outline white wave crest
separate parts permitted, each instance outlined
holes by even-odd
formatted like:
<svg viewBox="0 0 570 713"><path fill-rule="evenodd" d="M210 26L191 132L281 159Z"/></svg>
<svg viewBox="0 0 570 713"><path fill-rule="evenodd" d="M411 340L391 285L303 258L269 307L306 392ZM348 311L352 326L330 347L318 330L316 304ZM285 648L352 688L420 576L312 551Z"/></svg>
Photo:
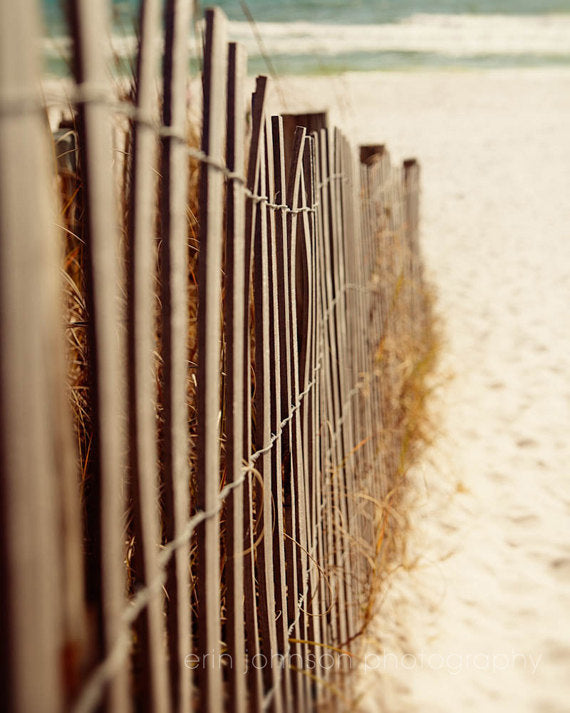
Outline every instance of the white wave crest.
<svg viewBox="0 0 570 713"><path fill-rule="evenodd" d="M426 52L452 56L475 56L499 54L550 55L570 55L570 15L520 16L492 15L481 16L417 14L398 23L375 25L326 25L307 23L258 23L257 27L268 54L283 55L334 55L352 52ZM234 22L229 24L232 38L243 43L251 55L259 55L259 46L248 23Z"/></svg>
<svg viewBox="0 0 570 713"><path fill-rule="evenodd" d="M281 23L257 23L257 29L268 55L302 55L329 56L358 52L406 52L429 53L457 57L495 55L533 55L570 56L570 14L519 16L495 15L444 15L416 14L397 23L362 25L319 24L303 22ZM248 22L229 22L229 39L243 43L250 56L260 56L260 46ZM137 42L134 36L114 35L111 42L113 54L119 57L133 56L136 51ZM44 51L49 55L63 56L68 54L70 45L69 38L56 37L44 40ZM193 48L195 43L189 40Z"/></svg>

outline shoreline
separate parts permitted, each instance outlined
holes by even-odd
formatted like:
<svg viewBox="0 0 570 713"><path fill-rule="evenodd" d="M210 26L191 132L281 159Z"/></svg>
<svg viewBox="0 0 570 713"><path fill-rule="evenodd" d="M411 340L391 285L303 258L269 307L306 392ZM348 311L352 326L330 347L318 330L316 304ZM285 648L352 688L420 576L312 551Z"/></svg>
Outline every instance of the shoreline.
<svg viewBox="0 0 570 713"><path fill-rule="evenodd" d="M549 81L559 79L564 81L570 78L570 66L555 67L503 68L455 68L391 70L351 71L338 74L314 75L284 75L270 79L270 100L274 112L297 113L328 111L332 123L344 129L349 140L354 143L386 143L392 155L406 158L413 151L421 158L421 142L406 140L407 147L401 145L401 136L411 133L395 130L391 141L390 129L398 112L404 117L408 114L404 102L401 111L393 102L403 100L410 91L415 99L425 98L425 110L430 111L430 88L447 84L447 93L453 92L455 80L465 80L473 86L485 80L517 83L544 78ZM42 92L49 97L57 98L57 102L47 102L49 106L64 103L73 83L69 78L46 75L41 80ZM197 100L189 106L191 115L200 110L200 75L191 75L189 87L192 95ZM253 91L256 74L249 74L246 83L246 93ZM405 86L405 93L398 92L394 85ZM117 78L117 84L129 82L129 78ZM424 108L415 100L414 111ZM381 93L378 97L370 93L371 88ZM285 101L279 96L280 90L287 95ZM350 116L350 111L361 116ZM383 112L389 121L384 121Z"/></svg>

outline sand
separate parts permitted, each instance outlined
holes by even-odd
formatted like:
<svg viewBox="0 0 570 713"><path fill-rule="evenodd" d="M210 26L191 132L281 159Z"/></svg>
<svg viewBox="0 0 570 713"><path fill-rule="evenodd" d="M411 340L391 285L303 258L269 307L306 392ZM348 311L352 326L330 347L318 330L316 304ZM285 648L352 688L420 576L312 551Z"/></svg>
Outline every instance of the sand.
<svg viewBox="0 0 570 713"><path fill-rule="evenodd" d="M446 337L438 377L442 383L432 403L440 429L436 441L411 476L407 500L412 526L405 565L394 572L376 615L361 664L362 712L371 712L560 713L570 710L570 226L570 69L418 73L358 74L327 80L289 79L299 98L288 109L331 107L332 118L341 122L355 142L386 142L394 158L417 155L423 168L422 243L429 276L435 285Z"/></svg>

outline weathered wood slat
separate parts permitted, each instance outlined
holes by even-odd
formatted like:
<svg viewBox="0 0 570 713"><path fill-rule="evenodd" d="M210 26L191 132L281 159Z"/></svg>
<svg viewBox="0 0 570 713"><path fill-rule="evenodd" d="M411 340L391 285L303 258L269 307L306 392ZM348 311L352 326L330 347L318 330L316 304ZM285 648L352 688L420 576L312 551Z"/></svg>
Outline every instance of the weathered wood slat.
<svg viewBox="0 0 570 713"><path fill-rule="evenodd" d="M64 683L75 685L84 638L82 562L77 489L69 415L67 411L60 294L58 238L53 226L52 181L49 146L40 106L38 37L40 28L36 3L25 0L17 5L3 4L0 8L0 189L0 463L0 626L3 634L0 644L0 695L4 708L19 713L41 710L50 713L62 710L72 691ZM63 680L64 660L67 655L69 679Z"/></svg>
<svg viewBox="0 0 570 713"><path fill-rule="evenodd" d="M269 262L268 257L268 212L266 202L261 200L257 205L253 257L253 293L255 316L255 399L255 430L254 447L264 451L256 463L260 478L256 504L263 510L261 522L263 536L257 553L258 561L257 576L260 594L258 605L261 642L260 649L265 661L271 662L274 655L278 653L277 642L275 599L275 589L273 569L273 522L271 453L268 449L271 437L270 368ZM282 691L279 685L278 670L270 663L261 667L266 689L273 691L270 703L271 710L277 713L282 710ZM266 122L263 116L259 171L256 188L260 196L266 188L266 162L265 158L266 144L265 136Z"/></svg>
<svg viewBox="0 0 570 713"><path fill-rule="evenodd" d="M372 379L370 393L366 401L368 424L377 425L376 432L371 434L375 448L372 453L371 471L379 473L373 492L380 502L388 491L388 479L390 470L389 425L385 420L383 411L384 397L384 388L383 381L386 377L383 366L375 368L374 355L380 343L374 344L373 334L379 341L385 337L386 321L388 314L387 309L386 287L391 277L382 266L388 258L385 218L386 206L384 201L386 183L389 177L389 158L384 146L378 146L366 171L369 189L370 211L370 230L364 245L362 263L368 265L368 274L367 278L372 290L364 295L363 335L365 347L368 353L366 368ZM377 279L380 273L383 277L382 282Z"/></svg>
<svg viewBox="0 0 570 713"><path fill-rule="evenodd" d="M305 498L299 511L304 512L306 549L308 555L312 539L313 525L310 515L311 511L310 502L311 482L309 428L309 407L312 388L310 384L310 357L312 345L312 282L310 269L312 257L309 211L310 207L305 182L305 161L310 148L310 139L305 132L301 169L299 175L299 186L298 209L301 211L297 222L297 233L295 239L295 262L291 267L295 275L295 290L297 322L297 343L299 379L299 397L303 399L297 417L301 434L302 472L302 492ZM304 564L305 569L303 573L302 633L304 642L309 642L310 617L310 571L312 563L307 555ZM305 700L309 702L312 696L310 679L305 675L303 680ZM311 661L311 644L303 644L304 655L304 667Z"/></svg>
<svg viewBox="0 0 570 713"><path fill-rule="evenodd" d="M370 192L370 186L368 178L368 171L364 164L359 164L359 175L361 191L361 208L360 223L361 227L358 253L354 257L354 269L357 274L364 274L366 247L372 227ZM366 473L365 478L365 483L370 483L372 476L370 468L371 460L371 453L373 446L367 430L369 426L367 403L367 395L364 389L360 389L358 401L358 409L360 421L360 428L358 434L358 442L367 439L360 456L360 474ZM371 285L364 283L367 289L356 295L357 303L357 334L359 357L357 365L358 373L358 379L365 379L368 372L367 359L367 344L364 328L367 302Z"/></svg>
<svg viewBox="0 0 570 713"><path fill-rule="evenodd" d="M295 130L295 135L287 185L287 204L291 212L287 213L287 234L289 263L287 267L289 273L290 307L292 395L293 404L297 405L301 394L298 324L297 289L297 231L298 215L297 210L301 205L300 200L302 165L306 129L299 127ZM301 414L296 410L292 420L292 470L294 489L291 493L295 499L295 534L296 546L293 551L296 561L298 596L303 596L306 590L308 578L307 555L307 524L305 474L301 425ZM294 681L297 693L297 705L303 710L306 706L307 689L305 677L299 673ZM295 616L299 620L297 639L307 641L307 624L305 610L305 600L303 606ZM300 644L298 651L300 658L300 665L307 660L306 644Z"/></svg>
<svg viewBox="0 0 570 713"><path fill-rule="evenodd" d="M230 180L227 187L226 202L226 245L224 321L225 325L226 355L227 402L225 428L226 442L226 471L228 483L240 480L244 466L244 366L248 352L245 342L245 259L244 241L245 221L245 198L243 185L236 180ZM245 669L246 665L245 645L244 574L245 567L244 494L247 490L243 486L235 489L227 502L227 523L224 533L227 561L226 567L227 605L227 649L232 661L229 677L229 709L235 713L245 713L247 706ZM245 125L244 81L246 74L246 53L240 45L233 43L229 46L227 103L227 133L226 160L229 171L240 173L244 167Z"/></svg>
<svg viewBox="0 0 570 713"><path fill-rule="evenodd" d="M330 566L336 572L334 595L336 599L336 606L333 613L337 628L333 635L336 641L346 641L348 634L346 623L346 607L345 584L343 577L343 565L346 554L346 539L343 534L342 515L343 491L342 465L344 458L342 445L337 426L340 420L341 404L339 389L338 370L339 366L336 325L336 287L332 251L332 230L333 210L331 206L332 190L329 137L326 129L320 132L320 150L322 191L321 196L323 215L323 263L321 274L325 276L324 283L326 294L325 308L328 313L326 329L328 330L328 388L330 396L329 412L329 427L331 431L330 455L331 459L331 511L333 515L333 530L334 544L331 548L333 559Z"/></svg>
<svg viewBox="0 0 570 713"><path fill-rule="evenodd" d="M362 238L357 242L354 252L345 247L345 255L349 269L348 281L362 288L351 291L352 300L351 305L353 329L351 340L355 354L353 376L353 383L359 388L355 398L355 426L354 433L356 452L356 466L358 475L356 484L357 492L357 499L356 503L359 515L359 534L362 550L360 569L360 597L358 603L361 611L365 611L371 593L374 570L372 562L376 540L376 533L374 527L375 503L369 498L373 497L372 482L379 475L370 468L374 446L373 439L367 429L365 414L365 400L368 395L364 387L366 352L362 334L364 297L372 287L365 283L360 285L362 278ZM348 223L361 236L366 229L361 220L359 209L360 194L363 189L350 145L345 141L344 156L344 164L348 173L347 191L350 208ZM379 336L375 335L376 344Z"/></svg>
<svg viewBox="0 0 570 713"><path fill-rule="evenodd" d="M214 512L218 506L220 450L219 437L221 336L220 328L221 277L223 234L224 183L222 174L209 164L202 164L200 179L200 248L198 278L198 363L197 411L199 415L196 446L197 452L197 508L210 514L197 531L197 586L199 606L197 652L204 664L199 671L200 707L210 713L219 713L223 706L223 698L220 660L220 548L219 513ZM206 29L204 55L202 151L220 164L224 157L226 90L226 72L225 17L218 9L206 10Z"/></svg>
<svg viewBox="0 0 570 713"><path fill-rule="evenodd" d="M296 501L293 471L293 425L292 421L293 393L290 291L289 248L287 212L281 209L275 216L276 241L275 266L280 333L279 346L281 407L280 420L287 420L287 424L282 434L281 443L283 470L283 523L285 540L287 596L284 618L287 623L287 632L292 625L292 638L300 639L298 599L291 594L298 591L298 578L296 548ZM274 116L272 120L274 178L274 189L275 201L280 205L286 204L287 195L286 180L286 159L282 117ZM292 686L291 697L294 703L298 700L297 694L298 684L296 680L299 674L292 672ZM300 645L294 642L289 648L291 658L296 660L300 652Z"/></svg>
<svg viewBox="0 0 570 713"><path fill-rule="evenodd" d="M162 138L160 168L161 296L163 433L163 470L165 514L163 526L165 537L169 542L180 536L184 530L190 511L189 494L190 473L189 460L187 391L188 387L188 312L187 239L188 161L185 146L171 137ZM191 622L188 562L190 550L189 544L179 547L167 569L167 618L172 706L179 713L189 710L191 696L192 670L184 666L185 657L192 653L190 630ZM191 0L167 0L164 6L164 36L162 124L181 134L187 130L188 31L191 19Z"/></svg>
<svg viewBox="0 0 570 713"><path fill-rule="evenodd" d="M340 175L340 132L335 128L329 138L329 168L332 178L329 185L331 201L331 254L336 304L334 312L335 321L338 391L340 404L335 423L335 431L340 445L342 461L337 474L339 481L339 495L342 533L344 540L344 555L341 561L342 583L345 594L346 640L352 636L353 630L352 573L352 546L351 535L352 527L351 506L353 501L352 468L350 435L351 431L351 406L346 375L347 349L346 324L346 287L342 243L344 238L342 219L342 181L344 177Z"/></svg>
<svg viewBox="0 0 570 713"><path fill-rule="evenodd" d="M256 226L257 205L250 196L254 194L259 179L267 87L267 77L261 76L256 79L256 89L252 97L252 131L247 172L247 188L250 194L246 202L246 223L244 241L245 262L244 305L244 330L245 356L243 365L244 375L244 450L249 462L252 445L251 366L251 325L250 300L252 281L253 251ZM254 499L252 471L250 466L250 476L246 481L244 489L244 506L246 518L246 532L245 543L246 553L244 579L249 698L249 708L257 713L262 710L264 702L264 692L261 666L252 665L260 659L260 645L258 612L256 602L256 570L255 566L256 546L256 536L254 510Z"/></svg>
<svg viewBox="0 0 570 713"><path fill-rule="evenodd" d="M368 374L371 378L371 387L361 400L364 416L364 430L362 436L368 438L365 454L369 475L370 491L373 496L381 497L381 488L376 488L373 479L376 471L376 479L380 484L383 476L383 466L376 470L373 465L379 451L382 464L384 458L383 443L384 443L381 399L377 395L382 386L375 373L376 369L370 374L375 365L374 358L382 337L381 310L377 309L378 318L375 324L376 331L370 340L367 330L367 316L370 302L374 300L377 305L381 304L380 285L371 281L368 273L366 283L367 289L361 294L360 307L360 326L359 331L362 354L361 368L363 375ZM366 271L370 258L369 247L373 237L374 229L379 230L374 214L372 199L372 187L369 168L362 166L361 179L366 196L365 203L366 215L363 223L366 227L362 232L360 251L356 268L361 271ZM376 424L376 432L372 433L368 430ZM374 408L371 413L371 404Z"/></svg>
<svg viewBox="0 0 570 713"><path fill-rule="evenodd" d="M385 237L382 223L379 219L386 208L381 202L384 181L382 168L387 157L384 146L375 146L361 147L360 155L365 162L362 167L362 180L365 187L364 220L365 228L361 247L360 268L364 272L369 289L362 294L360 336L363 352L363 374L367 375L370 386L363 402L365 424L364 429L369 438L371 447L367 449L367 461L371 479L370 483L371 493L379 502L387 492L385 471L386 467L387 444L382 410L383 398L383 385L375 365L374 356L384 335L384 329L382 309L383 299L383 285L378 283L376 278L379 256L376 248ZM383 260L387 258L383 244L379 252Z"/></svg>
<svg viewBox="0 0 570 713"><path fill-rule="evenodd" d="M374 541L373 521L374 517L374 503L369 499L371 482L373 475L369 467L371 450L373 446L366 427L365 390L359 385L364 378L366 354L362 328L364 317L364 296L371 286L364 284L362 290L354 290L352 294L352 309L353 333L351 337L355 351L353 382L360 387L355 398L355 443L359 446L356 453L355 464L357 471L356 487L358 494L357 504L360 520L361 539L368 552L372 552ZM367 212L361 216L358 210L357 192L360 188L362 205L367 206L367 185L363 182L360 164L357 179L353 164L350 176L351 206L352 215L349 219L350 224L357 220L358 232L361 236L354 251L346 250L347 263L349 267L349 281L357 285L362 272L361 259L364 236L369 227L366 220ZM366 598L370 591L372 568L367 560L362 556L359 575L361 592L360 601L361 608L366 605ZM345 161L352 161L351 151L347 146Z"/></svg>
<svg viewBox="0 0 570 713"><path fill-rule="evenodd" d="M349 642L358 630L360 581L358 575L358 564L362 555L359 537L360 523L357 513L358 486L356 480L356 465L355 410L356 396L353 392L353 387L357 383L353 374L353 366L356 361L351 333L354 323L352 316L352 302L355 294L349 279L349 267L346 254L351 230L348 226L347 220L350 209L350 194L348 189L349 171L343 159L345 140L341 132L335 128L334 135L334 164L337 203L337 268L339 277L340 293L338 316L340 321L341 355L340 373L341 377L343 433L345 455L344 468L346 521L345 527L348 537L348 555L345 573L347 596L347 609ZM355 245L353 251L359 249Z"/></svg>
<svg viewBox="0 0 570 713"><path fill-rule="evenodd" d="M284 325L280 325L279 295L276 244L277 240L277 227L282 215L283 210L272 207L268 211L268 229L267 233L268 245L269 324L270 401L271 410L270 419L270 430L272 434L279 434L271 451L271 470L272 500L274 504L273 551L273 561L275 596L275 609L277 644L277 651L282 654L288 649L287 597L285 559L285 541L282 468L284 439L281 430L281 350L280 345ZM265 151L266 171L264 192L273 206L278 205L275 187L275 173L280 171L280 165L274 166L274 141L272 121L268 118L265 125ZM293 705L290 668L286 664L282 669L278 667L276 671L282 691L284 709L292 713Z"/></svg>
<svg viewBox="0 0 570 713"><path fill-rule="evenodd" d="M135 581L138 586L149 585L159 573L158 560L161 524L158 503L158 461L155 407L156 387L154 357L155 349L155 284L156 254L155 245L157 136L150 125L134 122L131 147L128 241L128 301L127 310L128 348L129 448L129 460L133 485L135 548ZM139 623L140 646L138 652L145 675L138 690L141 709L149 711L171 711L171 706L165 645L164 608L163 593L160 589L148 605ZM146 0L141 4L139 45L135 89L135 105L142 114L156 119L157 107L156 93L160 29L160 3L156 0Z"/></svg>
<svg viewBox="0 0 570 713"><path fill-rule="evenodd" d="M320 509L321 489L318 452L318 393L319 375L317 370L320 345L319 338L318 282L319 274L318 269L316 215L317 205L315 171L315 143L312 135L305 138L302 177L307 206L311 208L311 212L305 214L304 226L309 252L308 270L310 298L309 313L309 347L307 351L307 373L306 382L315 383L306 399L304 426L306 437L307 498L308 530L308 547L311 558L308 563L308 594L305 607L309 613L307 639L316 643L308 646L308 656L320 661L322 640L321 629L321 613L324 609L319 586L320 573L317 568L318 556L317 552L322 533L322 523ZM310 698L315 698L312 690ZM319 669L318 676L323 675Z"/></svg>
<svg viewBox="0 0 570 713"><path fill-rule="evenodd" d="M87 276L87 302L90 319L89 332L93 366L92 391L95 406L93 443L95 454L94 492L100 491L100 558L101 613L104 641L102 655L107 656L122 637L129 635L121 618L125 605L124 533L124 491L126 442L125 365L125 346L120 335L120 326L124 318L120 302L119 239L113 169L112 140L113 130L110 109L102 102L92 101L78 105L79 142L86 210ZM110 6L106 3L93 3L88 0L73 0L70 5L74 46L73 68L76 84L97 88L103 92L111 93L108 65L110 52L100 40L110 35ZM127 660L117 669L109 688L106 704L109 711L123 713L131 709Z"/></svg>
<svg viewBox="0 0 570 713"><path fill-rule="evenodd" d="M353 164L350 148L346 139L342 137L339 148L340 156L339 170L343 177L342 192L344 238L341 245L345 270L345 281L349 287L346 292L347 364L346 378L350 389L352 428L350 435L351 447L352 483L349 503L352 509L352 523L351 534L354 543L353 590L353 624L357 631L360 627L360 612L365 611L370 592L368 563L367 559L371 552L370 542L374 539L372 532L367 530L366 513L371 503L363 497L368 491L366 480L366 447L370 445L362 431L361 418L361 402L362 386L360 385L362 356L359 326L359 312L358 307L361 290L356 289L359 282L359 273L354 267L362 245L360 239L351 244L347 237L352 229L360 236L360 228L354 206Z"/></svg>
<svg viewBox="0 0 570 713"><path fill-rule="evenodd" d="M420 253L418 229L419 223L419 191L420 169L417 159L406 159L403 164L404 198L405 204L404 208L409 254L409 264L411 299L409 316L413 339L415 343L419 342L424 326L424 317L422 306L421 286L423 282L422 262Z"/></svg>
<svg viewBox="0 0 570 713"><path fill-rule="evenodd" d="M338 641L337 634L338 629L334 607L336 599L336 580L334 575L335 545L333 495L332 481L333 469L333 451L332 428L330 420L333 416L330 353L329 306L329 297L327 285L327 269L325 257L325 241L328 234L328 205L325 182L326 178L325 165L322 159L322 140L320 132L315 135L316 175L320 208L317 217L319 271L320 275L319 298L321 317L321 374L319 435L321 444L320 452L325 524L325 538L323 544L323 562L327 576L327 586L321 588L326 606L327 616L323 624L325 628L324 642ZM325 678L331 674L327 670Z"/></svg>
<svg viewBox="0 0 570 713"><path fill-rule="evenodd" d="M315 418L315 435L316 483L314 496L316 512L315 516L317 525L316 540L316 556L319 563L318 587L315 593L316 604L313 612L320 631L319 640L325 647L334 640L331 635L330 618L330 609L333 605L329 581L332 573L328 566L333 556L329 545L333 538L330 505L330 492L329 481L330 471L327 458L329 431L325 421L327 413L325 396L327 392L327 330L323 329L326 295L321 271L323 263L323 213L321 201L322 180L320 170L319 143L319 133L313 131L313 165L314 201L319 204L315 216L315 277L316 283L315 306L317 318L316 323L316 365L319 369L317 387L314 398ZM316 705L324 705L328 692L325 685L319 685L316 692ZM326 668L319 673L325 684L332 673Z"/></svg>

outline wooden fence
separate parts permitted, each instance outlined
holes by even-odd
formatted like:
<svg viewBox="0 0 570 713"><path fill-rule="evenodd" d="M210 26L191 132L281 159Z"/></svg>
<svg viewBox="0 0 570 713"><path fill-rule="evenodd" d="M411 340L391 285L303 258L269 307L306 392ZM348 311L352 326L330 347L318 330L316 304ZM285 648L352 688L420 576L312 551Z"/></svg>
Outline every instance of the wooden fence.
<svg viewBox="0 0 570 713"><path fill-rule="evenodd" d="M74 74L71 129L58 135L60 217L55 218L57 203L36 51L39 34L36 2L23 0L0 6L0 415L1 509L0 588L2 700L13 713L165 711L308 711L348 701L353 642L365 624L388 516L387 501L399 470L403 437L391 386L404 367L390 344L419 338L424 317L417 236L418 166L414 161L394 169L384 146L361 147L359 158L338 129L298 127L287 135L292 118L267 115L267 78L258 77L247 127L245 98L246 58L241 47L225 42L225 19L219 9L206 12L201 147L191 145L187 101L190 1L176 0L147 0L141 6L140 44L133 95L119 100L108 75L108 4L86 0L69 2ZM113 142L119 120L127 122L121 154ZM199 166L196 222L192 217L195 166ZM67 247L62 271L61 244Z"/></svg>

